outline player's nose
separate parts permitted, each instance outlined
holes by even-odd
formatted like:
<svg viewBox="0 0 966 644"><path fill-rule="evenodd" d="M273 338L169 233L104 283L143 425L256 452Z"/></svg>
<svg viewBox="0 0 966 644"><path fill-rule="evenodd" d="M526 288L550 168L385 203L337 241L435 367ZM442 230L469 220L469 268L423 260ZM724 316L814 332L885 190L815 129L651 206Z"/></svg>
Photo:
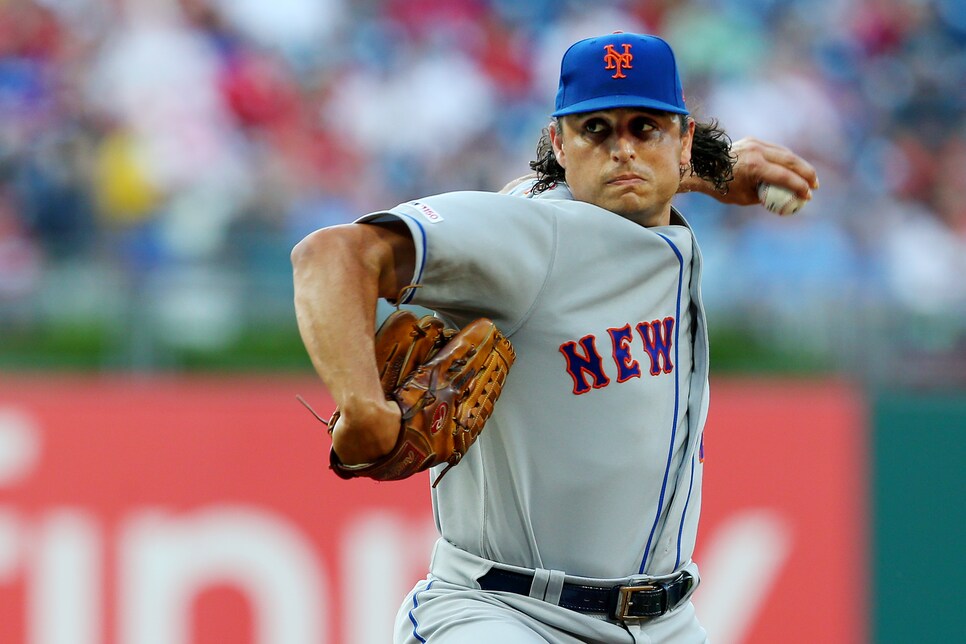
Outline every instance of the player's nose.
<svg viewBox="0 0 966 644"><path fill-rule="evenodd" d="M636 154L633 139L628 135L616 135L614 139L612 150L612 155L615 161L624 162L635 158Z"/></svg>

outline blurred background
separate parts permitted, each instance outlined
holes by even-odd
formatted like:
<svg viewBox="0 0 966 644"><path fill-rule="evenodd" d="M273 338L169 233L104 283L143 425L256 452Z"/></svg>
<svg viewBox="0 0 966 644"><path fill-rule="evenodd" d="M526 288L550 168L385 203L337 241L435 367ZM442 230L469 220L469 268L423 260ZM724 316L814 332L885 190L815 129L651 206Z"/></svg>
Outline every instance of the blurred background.
<svg viewBox="0 0 966 644"><path fill-rule="evenodd" d="M761 381L822 383L804 399L817 402L846 389L847 430L861 438L854 488L862 518L854 556L867 563L865 592L855 606L874 641L939 641L898 636L909 615L892 610L894 574L926 574L946 564L963 573L961 553L950 562L919 555L928 543L946 554L948 541L963 536L961 513L946 507L964 496L962 433L966 426L966 45L966 3L958 0L395 0L0 0L0 404L36 415L34 427L78 413L49 400L94 378L115 388L153 376L173 383L209 382L216 401L225 378L313 382L294 322L289 251L306 233L420 196L453 190L494 190L526 171L552 104L560 55L573 40L616 30L658 32L678 53L689 106L699 119L717 118L734 139L750 135L789 146L817 166L822 187L800 215L781 219L760 208L733 208L696 194L678 200L698 234L706 262L704 293L711 322L713 377L755 391ZM7 508L47 508L52 496L7 488ZM79 642L64 631L22 627L47 642ZM939 629L964 624L951 610L921 620ZM165 414L171 401L200 389L183 385L167 398L146 401ZM102 423L120 424L104 401ZM28 421L0 413L8 428ZM307 449L325 453L322 440Z"/></svg>
<svg viewBox="0 0 966 644"><path fill-rule="evenodd" d="M823 187L800 217L784 221L755 208L725 207L703 196L679 199L696 227L708 262L706 289L716 344L715 368L835 371L875 380L966 381L966 125L966 6L954 0L778 0L595 2L593 13L578 1L440 0L236 0L4 0L0 7L0 366L69 366L129 370L188 369L217 366L305 367L294 329L288 253L303 234L423 195L459 189L495 189L525 172L552 103L560 54L577 37L620 29L658 31L672 42L680 58L689 103L700 118L717 118L735 139L750 135L788 145L817 166Z"/></svg>

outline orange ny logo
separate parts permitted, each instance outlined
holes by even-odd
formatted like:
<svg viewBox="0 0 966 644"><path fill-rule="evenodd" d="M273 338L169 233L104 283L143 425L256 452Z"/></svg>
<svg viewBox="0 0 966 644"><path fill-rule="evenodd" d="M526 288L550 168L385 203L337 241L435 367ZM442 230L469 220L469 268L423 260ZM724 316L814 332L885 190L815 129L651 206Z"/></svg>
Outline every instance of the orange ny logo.
<svg viewBox="0 0 966 644"><path fill-rule="evenodd" d="M604 60L606 64L605 70L616 70L612 78L627 78L622 69L632 69L631 63L634 57L630 52L631 44L623 44L623 53L619 53L615 50L613 45L608 44L605 48L605 52Z"/></svg>

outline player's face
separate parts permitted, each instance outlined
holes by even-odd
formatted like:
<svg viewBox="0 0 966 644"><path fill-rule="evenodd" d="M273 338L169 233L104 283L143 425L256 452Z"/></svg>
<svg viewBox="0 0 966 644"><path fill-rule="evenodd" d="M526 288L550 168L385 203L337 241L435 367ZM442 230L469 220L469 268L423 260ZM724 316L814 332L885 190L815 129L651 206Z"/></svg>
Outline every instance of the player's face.
<svg viewBox="0 0 966 644"><path fill-rule="evenodd" d="M681 117L670 113L630 108L621 108L562 117L562 131L559 135L551 128L551 141L559 163L565 170L566 179L575 199L597 205L646 226L669 224L671 201L679 188L681 166L689 163L694 125L691 121L682 136Z"/></svg>

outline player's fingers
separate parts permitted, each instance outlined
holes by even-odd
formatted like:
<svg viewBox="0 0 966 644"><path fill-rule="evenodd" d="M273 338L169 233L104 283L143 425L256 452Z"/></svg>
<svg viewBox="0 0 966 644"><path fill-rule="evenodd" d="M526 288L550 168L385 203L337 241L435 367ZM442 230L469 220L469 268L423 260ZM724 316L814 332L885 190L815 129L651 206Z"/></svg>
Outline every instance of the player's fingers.
<svg viewBox="0 0 966 644"><path fill-rule="evenodd" d="M784 146L749 137L736 141L732 149L745 167L742 174L756 186L761 182L780 186L789 190L803 199L811 199L811 190L818 187L818 174L810 163Z"/></svg>
<svg viewBox="0 0 966 644"><path fill-rule="evenodd" d="M349 404L342 408L342 415L332 429L332 447L344 464L353 465L372 462L390 452L396 443L400 430L401 412L397 402L388 400L378 404L361 405L355 406Z"/></svg>
<svg viewBox="0 0 966 644"><path fill-rule="evenodd" d="M818 180L813 168L810 172L808 169L793 167L773 162L764 164L759 173L761 183L776 185L787 189L803 199L812 199L812 189L818 187Z"/></svg>
<svg viewBox="0 0 966 644"><path fill-rule="evenodd" d="M765 148L764 153L765 158L771 164L763 169L764 173L770 170L783 177L787 176L780 170L785 169L801 178L808 188L815 189L819 188L819 183L816 169L807 161L786 147L773 144ZM770 168L771 165L778 166L778 168Z"/></svg>

